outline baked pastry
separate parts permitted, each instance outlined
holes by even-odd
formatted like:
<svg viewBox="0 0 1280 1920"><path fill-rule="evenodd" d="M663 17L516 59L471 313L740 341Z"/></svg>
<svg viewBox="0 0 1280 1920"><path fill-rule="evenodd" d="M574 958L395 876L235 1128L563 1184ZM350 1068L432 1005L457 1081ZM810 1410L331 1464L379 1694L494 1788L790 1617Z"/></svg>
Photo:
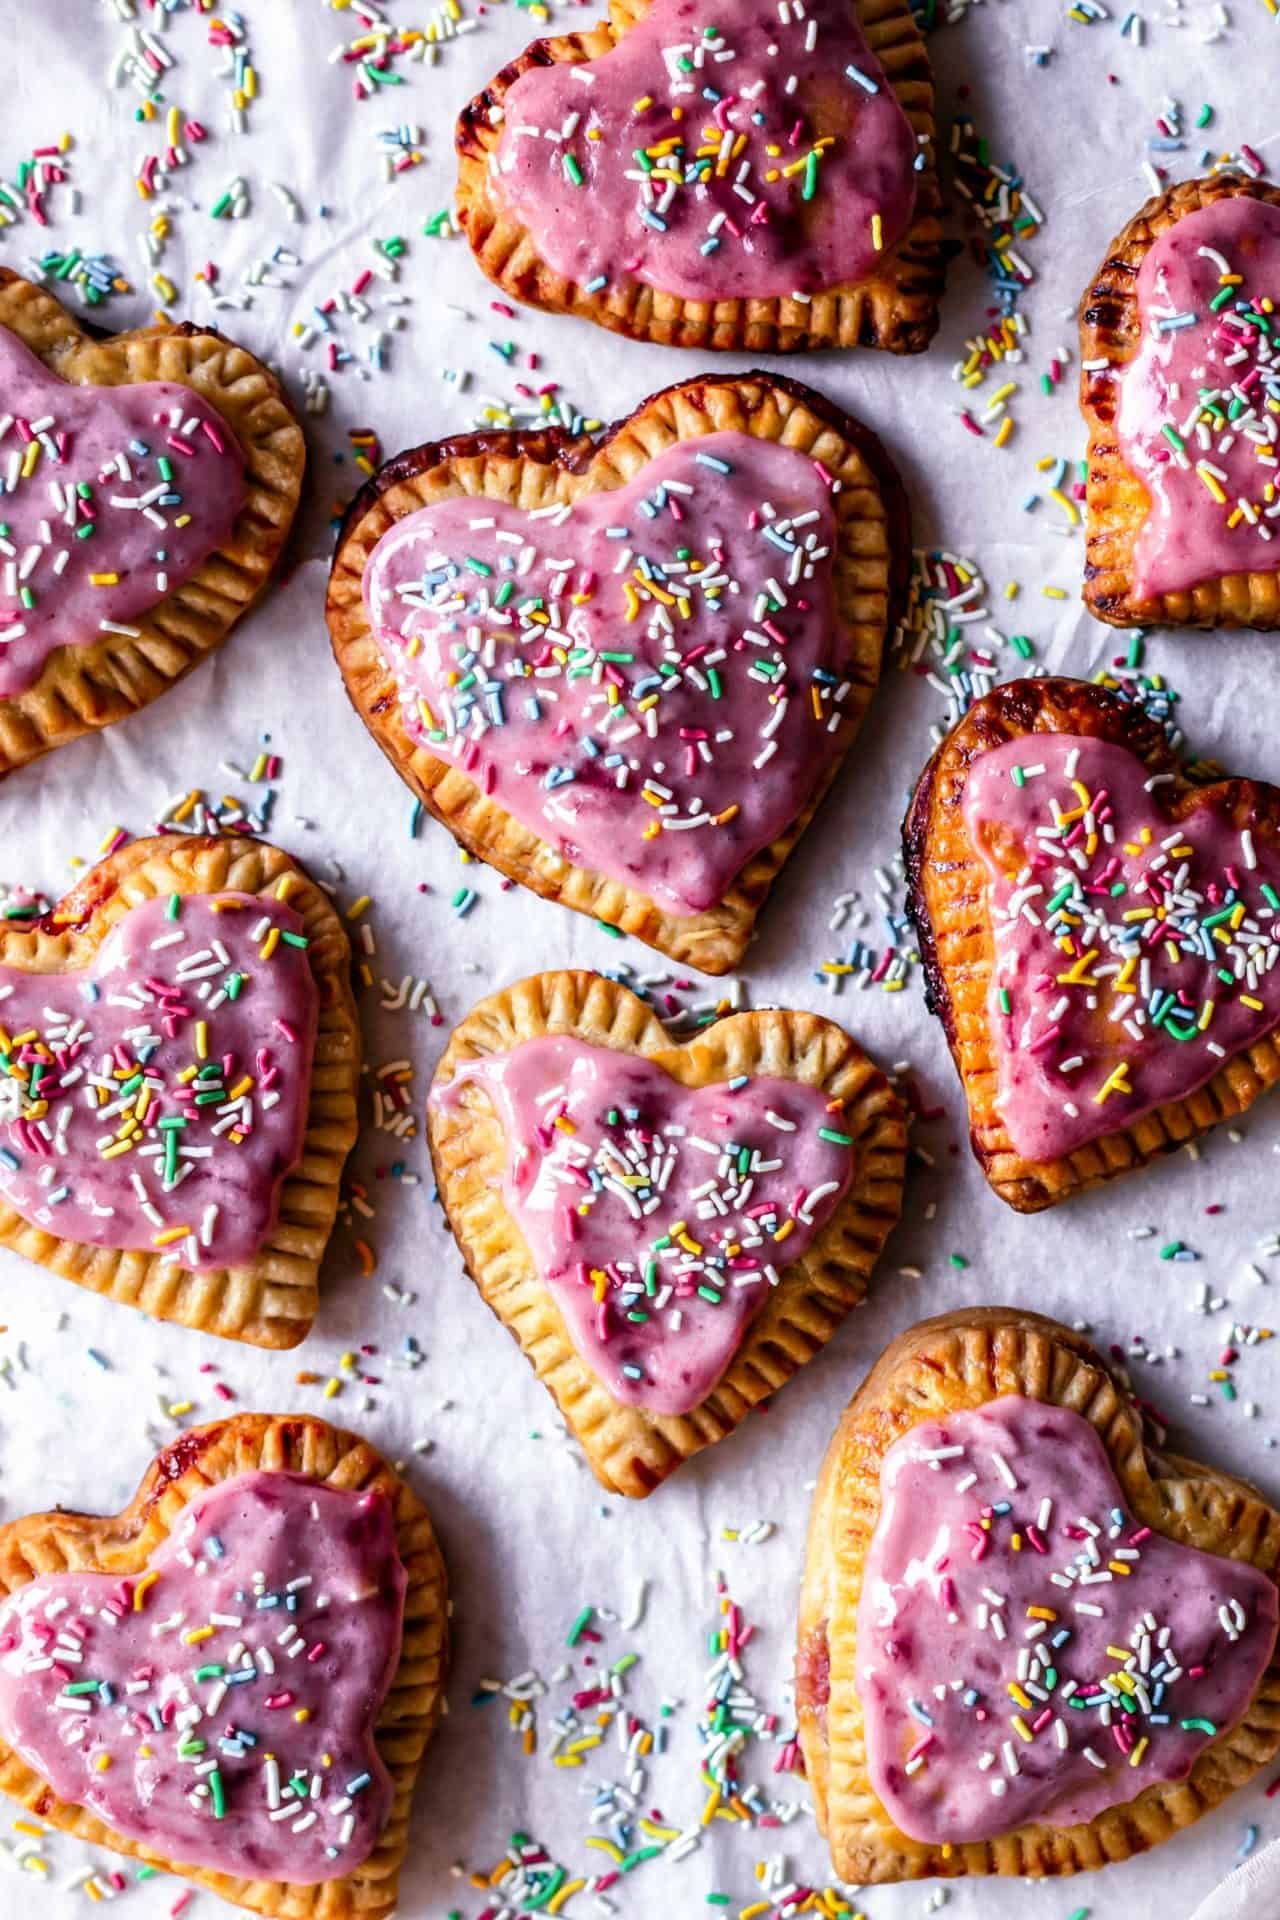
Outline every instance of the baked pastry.
<svg viewBox="0 0 1280 1920"><path fill-rule="evenodd" d="M606 1489L642 1498L699 1449L723 1438L818 1351L864 1295L870 1274L900 1210L906 1141L905 1112L888 1082L839 1026L817 1016L782 1009L735 1014L674 1045L651 1010L625 986L586 971L538 974L477 1004L455 1030L438 1067L428 1107L428 1138L440 1197L466 1267L489 1307L514 1334Z"/></svg>
<svg viewBox="0 0 1280 1920"><path fill-rule="evenodd" d="M418 1766L442 1708L448 1641L445 1571L426 1510L408 1486L364 1440L307 1415L243 1414L182 1434L153 1461L130 1505L110 1518L55 1511L0 1526L0 1788L47 1824L179 1875L254 1913L284 1920L387 1920L394 1910Z"/></svg>
<svg viewBox="0 0 1280 1920"><path fill-rule="evenodd" d="M996 1193L1019 1211L1035 1211L1183 1145L1226 1117L1240 1114L1280 1076L1280 969L1275 969L1280 901L1280 791L1245 778L1194 787L1182 772L1159 724L1140 707L1094 684L1049 678L1006 683L976 703L936 751L919 780L904 827L909 902L919 933L929 1004L943 1022L966 1096L973 1149Z"/></svg>
<svg viewBox="0 0 1280 1920"><path fill-rule="evenodd" d="M482 269L506 294L535 306L583 317L633 338L676 346L761 352L859 345L919 353L936 331L945 264L934 157L933 82L925 45L906 0L815 0L765 11L735 0L698 25L682 0L611 0L609 18L583 31L536 41L463 111L457 128L459 217Z"/></svg>
<svg viewBox="0 0 1280 1920"><path fill-rule="evenodd" d="M1137 1409L1082 1338L1042 1316L995 1307L965 1309L921 1323L892 1342L846 1409L829 1448L813 1501L799 1622L796 1709L807 1774L838 1876L856 1884L986 1874L1041 1877L1103 1866L1146 1850L1198 1819L1280 1754L1280 1667L1276 1651L1280 1515L1248 1484L1150 1443Z"/></svg>
<svg viewBox="0 0 1280 1920"><path fill-rule="evenodd" d="M148 704L218 646L263 587L294 520L305 464L304 438L277 379L258 360L211 329L167 322L113 336L89 337L48 290L0 268L0 470L5 490L0 538L0 775Z"/></svg>
<svg viewBox="0 0 1280 1920"><path fill-rule="evenodd" d="M1149 201L1116 238L1081 304L1081 400L1089 431L1086 531L1085 601L1095 617L1118 626L1280 627L1280 423L1274 403L1280 388L1280 354L1270 313L1280 294L1280 189L1230 172L1175 185Z"/></svg>
<svg viewBox="0 0 1280 1920"><path fill-rule="evenodd" d="M740 962L761 904L850 747L878 679L885 638L906 590L910 545L907 503L895 470L872 434L808 389L774 376L695 378L653 396L597 444L557 432L476 434L421 447L390 460L356 497L345 520L331 572L327 613L335 653L356 711L412 790L464 848L532 890L642 938L680 962L719 974Z"/></svg>
<svg viewBox="0 0 1280 1920"><path fill-rule="evenodd" d="M0 1244L106 1297L204 1331L269 1347L292 1347L308 1333L317 1309L319 1265L336 1217L342 1168L355 1136L361 1045L349 978L350 952L343 926L327 897L283 851L254 839L171 836L134 842L105 857L42 919L0 922Z"/></svg>

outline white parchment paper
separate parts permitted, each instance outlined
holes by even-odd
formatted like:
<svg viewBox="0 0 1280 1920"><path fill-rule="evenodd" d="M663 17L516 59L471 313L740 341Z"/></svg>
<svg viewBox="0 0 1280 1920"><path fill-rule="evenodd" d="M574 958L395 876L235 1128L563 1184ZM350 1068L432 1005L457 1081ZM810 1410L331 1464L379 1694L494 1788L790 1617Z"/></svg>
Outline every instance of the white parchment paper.
<svg viewBox="0 0 1280 1920"><path fill-rule="evenodd" d="M71 133L67 184L49 191L47 232L27 213L0 234L0 260L22 269L51 249L111 253L133 287L96 314L116 327L145 321L159 303L153 270L173 283L172 313L216 322L279 366L309 417L311 498L289 576L216 658L148 713L16 776L0 791L0 879L62 892L115 826L147 833L176 794L235 795L347 905L368 893L368 1119L353 1166L368 1208L334 1236L317 1331L300 1353L272 1357L150 1324L0 1253L0 1516L60 1503L108 1511L129 1495L156 1445L223 1408L218 1381L246 1408L315 1410L358 1427L404 1468L432 1506L449 1560L457 1614L451 1714L424 1767L400 1911L415 1920L504 1909L467 1877L494 1871L515 1831L535 1838L578 1879L612 1864L585 1836L610 1834L630 1768L612 1735L575 1768L552 1764L556 1714L623 1655L628 1708L670 1741L634 1781L640 1814L695 1828L705 1799L697 1758L718 1572L755 1627L743 1683L778 1726L741 1757L770 1823L715 1821L683 1860L646 1860L600 1895L585 1887L563 1909L571 1915L740 1912L772 1885L829 1883L801 1778L771 1771L788 1733L792 1622L811 1482L839 1409L886 1340L918 1317L960 1302L1017 1302L1081 1322L1130 1356L1137 1387L1168 1414L1177 1441L1280 1491L1280 1400L1270 1348L1232 1333L1271 1316L1280 1104L1155 1172L1037 1219L1018 1219L991 1196L968 1157L957 1085L914 980L899 993L814 978L855 937L880 950L902 894L893 872L898 819L946 703L925 676L890 669L850 769L778 885L744 976L749 999L820 1008L843 1020L886 1066L906 1065L932 1118L920 1124L907 1208L868 1304L770 1410L640 1506L604 1498L576 1458L540 1388L464 1277L433 1203L423 1143L377 1127L372 1092L389 1063L409 1062L415 1115L449 1024L485 991L549 965L630 966L679 1008L713 1004L716 990L469 865L435 827L410 836L410 799L346 705L321 619L331 511L357 483L349 433L372 430L386 452L472 425L485 400L554 381L583 412L609 420L701 363L544 315L497 313L463 242L422 233L452 193L452 120L459 106L540 27L536 14L459 0L461 33L364 101L351 97L358 67L329 57L362 31L358 10L324 0L246 0L239 16L258 81L240 130L211 16L89 0L0 0L6 78L0 168L10 182L31 150ZM941 339L925 360L828 355L786 365L877 427L903 464L920 541L978 561L993 626L1030 636L1036 664L1088 676L1128 647L1078 608L1079 539L1050 500L1037 461L1082 452L1071 365L1055 393L1039 391L1056 347L1074 347L1070 310L1108 240L1148 191L1146 142L1172 98L1189 126L1208 102L1213 124L1155 159L1181 175L1242 142L1276 156L1280 28L1262 0L1168 0L1080 25L1047 0L987 1L932 36L944 140L955 111L971 114L997 162L1021 172L1047 223L1022 249L1037 278L1020 305L1030 328L1006 447L965 431L955 409L985 407L1000 378L965 396L951 370L990 307L990 285L968 256L956 264ZM1252 1841L1280 1830L1262 1780L1156 1855L1071 1885L881 1888L852 1903L872 1920L906 1920L946 1905L959 1919L1146 1920L1187 1915ZM1149 636L1146 667L1178 689L1187 737L1230 767L1280 779L1274 638ZM58 1837L32 1849L0 1812L0 1916L83 1912L91 1896L68 1883L111 1862ZM146 155L163 155L169 106L208 131L149 201L134 184ZM539 1750L530 1757L502 1694L475 1708L478 1689L531 1674ZM169 1913L182 1888L122 1870L121 1897L143 1919ZM162 47L159 117L138 121L139 26ZM406 978L427 978L444 1018L384 1009ZM392 0L376 10L398 27L440 30L445 12ZM278 781L247 779L264 749L282 756ZM602 1639L564 1643L585 1605ZM371 242L408 241L393 278ZM1233 1402L1209 1376L1232 1345ZM375 267L361 311L334 302ZM836 898L854 894L843 929L829 929ZM387 179L385 155L423 157ZM462 918L450 906L464 885L477 899ZM186 1911L223 1911L204 1893Z"/></svg>

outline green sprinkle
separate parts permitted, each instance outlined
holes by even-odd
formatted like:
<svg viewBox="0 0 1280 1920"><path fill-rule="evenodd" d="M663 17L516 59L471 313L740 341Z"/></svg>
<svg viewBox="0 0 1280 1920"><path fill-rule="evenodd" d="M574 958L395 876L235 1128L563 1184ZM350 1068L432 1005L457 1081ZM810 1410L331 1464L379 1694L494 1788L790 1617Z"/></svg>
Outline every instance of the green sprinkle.
<svg viewBox="0 0 1280 1920"><path fill-rule="evenodd" d="M573 185L580 187L583 183L583 176L576 160L572 154L566 153L563 157L563 169L566 176Z"/></svg>
<svg viewBox="0 0 1280 1920"><path fill-rule="evenodd" d="M954 1252L949 1255L949 1261L952 1266L959 1269L966 1269L969 1264L967 1257Z"/></svg>
<svg viewBox="0 0 1280 1920"><path fill-rule="evenodd" d="M215 1767L209 1776L209 1784L212 1800L214 1817L218 1820L223 1820L226 1811L224 1786L220 1770Z"/></svg>
<svg viewBox="0 0 1280 1920"><path fill-rule="evenodd" d="M1202 1732L1211 1737L1217 1734L1217 1728L1215 1724L1206 1718L1201 1718L1182 1719L1179 1724L1182 1730Z"/></svg>
<svg viewBox="0 0 1280 1920"><path fill-rule="evenodd" d="M566 1645L574 1648L592 1617L594 1609L590 1604L583 1608L574 1621L566 1638Z"/></svg>
<svg viewBox="0 0 1280 1920"><path fill-rule="evenodd" d="M853 1146L855 1137L827 1127L819 1127L818 1132L820 1138L832 1144L843 1146Z"/></svg>

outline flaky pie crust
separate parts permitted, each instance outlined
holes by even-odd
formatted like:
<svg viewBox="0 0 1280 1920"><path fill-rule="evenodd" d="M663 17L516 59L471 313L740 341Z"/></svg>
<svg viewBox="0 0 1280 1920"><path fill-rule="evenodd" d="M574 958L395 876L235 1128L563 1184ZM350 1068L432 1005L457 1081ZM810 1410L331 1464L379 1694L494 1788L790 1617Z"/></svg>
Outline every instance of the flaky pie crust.
<svg viewBox="0 0 1280 1920"><path fill-rule="evenodd" d="M221 414L239 441L245 460L244 500L228 540L159 603L130 621L139 637L110 632L81 645L63 645L49 654L36 681L18 695L0 699L0 776L86 733L119 720L149 704L219 645L264 587L293 522L305 468L305 439L278 381L260 361L215 331L181 323L163 323L102 338L90 337L50 292L0 267L0 326L9 329L54 373L73 385L111 387L161 381L187 386Z"/></svg>
<svg viewBox="0 0 1280 1920"><path fill-rule="evenodd" d="M893 465L874 435L807 388L779 377L759 374L690 380L655 394L596 444L557 432L472 434L414 449L391 460L354 500L344 523L329 582L327 616L334 652L352 702L377 743L417 797L467 851L544 897L635 935L677 961L717 975L739 965L771 886L810 821L855 737L879 678L885 639L903 601L910 564L910 527L905 495ZM362 595L363 572L379 539L395 521L449 496L502 500L530 510L621 487L670 446L728 429L779 442L819 460L842 486L832 498L839 541L832 561L836 605L849 638L849 692L838 755L826 780L787 831L743 866L721 905L691 916L674 916L637 889L571 863L561 852L519 823L460 769L413 740L405 727L394 677L367 623Z"/></svg>
<svg viewBox="0 0 1280 1920"><path fill-rule="evenodd" d="M457 213L481 268L505 293L527 304L588 319L628 337L672 346L757 353L866 345L904 354L924 351L936 329L945 271L939 192L933 152L935 132L933 79L925 44L906 0L851 0L859 23L924 152L912 224L897 247L883 256L873 278L820 291L807 301L785 296L696 301L661 292L623 271L607 287L594 291L555 272L540 256L529 230L507 210L490 174L500 139L503 102L514 82L530 68L600 59L648 12L649 0L610 0L609 17L582 31L535 41L461 112L455 133L459 162Z"/></svg>
<svg viewBox="0 0 1280 1920"><path fill-rule="evenodd" d="M731 1433L751 1409L776 1391L826 1344L848 1312L863 1299L872 1270L900 1213L906 1144L905 1111L884 1076L841 1028L817 1015L781 1010L740 1013L717 1022L682 1044L674 1044L657 1018L629 988L587 971L562 971L535 975L478 1003L454 1031L436 1072L434 1090L444 1089L466 1062L505 1052L540 1034L564 1034L653 1060L684 1086L695 1089L746 1074L777 1075L823 1089L844 1103L841 1126L856 1139L854 1178L841 1204L802 1258L787 1265L715 1387L688 1416L659 1415L616 1401L576 1352L552 1292L539 1277L525 1241L504 1203L505 1140L488 1093L473 1081L447 1104L433 1099L428 1108L428 1141L441 1198L465 1265L486 1302L516 1339L557 1404L598 1479L611 1491L643 1498L690 1456Z"/></svg>
<svg viewBox="0 0 1280 1920"><path fill-rule="evenodd" d="M100 1295L140 1309L152 1317L264 1347L292 1348L308 1334L318 1309L318 1270L336 1218L343 1165L356 1136L361 1037L350 984L350 948L341 922L329 900L285 851L247 838L172 835L134 842L101 860L40 922L0 924L0 964L49 975L86 968L113 927L135 906L156 896L237 891L272 899L283 881L309 942L307 956L318 992L318 1025L302 1159L282 1183L276 1224L251 1263L192 1272L164 1262L162 1251L108 1249L64 1238L28 1222L0 1196L0 1244Z"/></svg>
<svg viewBox="0 0 1280 1920"><path fill-rule="evenodd" d="M821 1830L828 1838L837 1875L856 1884L985 1874L1040 1877L1096 1868L1148 1850L1197 1819L1274 1760L1280 1749L1280 1653L1274 1656L1240 1724L1207 1744L1182 1783L1157 1784L1086 1822L1062 1827L1028 1823L990 1841L936 1846L912 1840L894 1827L869 1782L861 1705L855 1688L857 1607L866 1558L879 1517L881 1464L891 1445L914 1426L1016 1394L1072 1410L1094 1426L1137 1520L1171 1540L1256 1567L1275 1582L1280 1561L1280 1515L1248 1484L1149 1443L1139 1414L1086 1341L1050 1319L1009 1307L966 1308L922 1322L892 1341L848 1406L830 1443L814 1498L799 1616L800 1673L815 1636L827 1632L831 1685L825 1724L809 1689L797 1687L799 1735Z"/></svg>
<svg viewBox="0 0 1280 1920"><path fill-rule="evenodd" d="M1231 172L1181 183L1150 199L1116 237L1083 297L1080 305L1081 405L1089 431L1087 463L1085 601L1094 617L1119 627L1156 625L1270 630L1280 628L1280 558L1272 571L1230 574L1175 593L1140 600L1133 579L1133 548L1151 502L1144 483L1124 464L1115 436L1121 371L1138 353L1141 337L1136 280L1147 253L1161 235L1185 216L1224 198L1242 195L1280 207L1280 189Z"/></svg>
<svg viewBox="0 0 1280 1920"><path fill-rule="evenodd" d="M105 1847L182 1876L229 1902L272 1920L388 1920L396 1905L398 1875L407 1850L411 1800L423 1751L443 1710L449 1634L445 1567L426 1510L410 1488L366 1441L312 1416L245 1413L182 1434L152 1462L128 1507L110 1518L58 1511L26 1516L0 1527L0 1602L37 1577L71 1571L99 1571L123 1578L138 1574L179 1523L187 1507L208 1488L242 1473L288 1471L348 1491L384 1493L392 1504L398 1551L408 1576L401 1656L376 1725L374 1742L395 1786L391 1814L373 1853L360 1868L340 1879L309 1885L247 1879L170 1861L146 1846L117 1834L79 1804L62 1802L17 1753L0 1740L0 1789L44 1822L92 1845Z"/></svg>
<svg viewBox="0 0 1280 1920"><path fill-rule="evenodd" d="M1280 1078L1280 1040L1269 1034L1227 1060L1204 1086L1051 1161L1029 1162L1015 1151L998 1111L998 1065L986 1004L995 951L986 870L966 831L962 808L967 769L977 757L1011 739L1042 732L1088 735L1127 748L1156 773L1174 776L1151 796L1153 804L1173 821L1192 808L1198 796L1214 796L1265 844L1280 835L1280 790L1246 779L1228 779L1209 787L1193 785L1182 771L1159 726L1138 707L1093 684L1058 677L1006 682L977 702L937 749L919 780L903 827L909 907L918 931L929 1007L941 1018L965 1094L973 1150L995 1192L1017 1211L1035 1212L1186 1145L1225 1118L1239 1115Z"/></svg>

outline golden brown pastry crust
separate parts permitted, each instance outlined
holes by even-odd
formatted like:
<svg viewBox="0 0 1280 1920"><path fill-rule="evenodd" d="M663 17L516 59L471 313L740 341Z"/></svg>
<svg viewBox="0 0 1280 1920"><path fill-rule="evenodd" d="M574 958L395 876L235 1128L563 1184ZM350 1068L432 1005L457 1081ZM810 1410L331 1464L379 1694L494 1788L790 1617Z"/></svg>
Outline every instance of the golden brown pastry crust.
<svg viewBox="0 0 1280 1920"><path fill-rule="evenodd" d="M1280 1753L1280 1653L1272 1661L1240 1724L1204 1747L1185 1782L1156 1785L1085 1823L1062 1827L1031 1823L989 1841L931 1847L896 1830L872 1790L867 1771L862 1710L855 1688L856 1615L863 1568L879 1516L881 1463L890 1446L913 1426L1015 1394L1073 1410L1093 1425L1138 1521L1176 1542L1253 1565L1275 1582L1280 1555L1280 1517L1250 1485L1145 1442L1141 1417L1085 1340L1047 1318L1007 1307L963 1309L922 1322L891 1343L846 1409L828 1450L813 1503L799 1621L802 1676L817 1634L827 1633L831 1691L824 1721L809 1687L796 1690L799 1734L820 1828L828 1838L837 1875L854 1883L991 1874L1039 1877L1095 1868L1147 1850L1193 1822Z"/></svg>
<svg viewBox="0 0 1280 1920"><path fill-rule="evenodd" d="M1280 628L1280 569L1209 579L1194 588L1141 601L1132 578L1135 540L1151 506L1145 484L1125 466L1115 436L1120 371L1138 352L1141 336L1136 280L1146 254L1161 235L1187 215L1224 198L1241 195L1280 206L1280 188L1234 174L1226 173L1178 184L1149 200L1112 242L1080 305L1081 405L1089 431L1084 602L1096 618L1122 628L1149 625L1268 629Z"/></svg>
<svg viewBox="0 0 1280 1920"><path fill-rule="evenodd" d="M105 1297L139 1308L151 1316L264 1347L292 1348L308 1334L318 1307L318 1270L336 1217L343 1164L356 1136L361 1039L350 983L350 948L343 926L327 897L285 852L263 842L240 838L173 835L130 843L101 861L39 923L0 923L0 964L43 974L87 967L111 928L134 906L158 895L237 891L275 898L282 883L309 940L307 955L318 993L318 1025L302 1159L282 1183L276 1224L252 1262L242 1266L192 1272L164 1262L161 1252L116 1250L62 1238L28 1222L0 1196L0 1244Z"/></svg>
<svg viewBox="0 0 1280 1920"><path fill-rule="evenodd" d="M610 0L610 17L583 31L535 41L461 112L455 133L459 164L457 212L480 267L505 293L527 304L588 319L628 337L672 346L757 353L868 345L897 353L921 353L935 333L946 267L933 143L935 135L933 79L925 44L906 0L852 0L856 17L919 141L925 142L913 222L898 247L883 256L874 278L824 290L805 302L790 296L695 301L660 292L623 271L606 288L592 291L556 272L540 257L528 229L508 212L492 186L490 163L502 131L493 119L515 81L530 68L599 59L647 14L649 0Z"/></svg>
<svg viewBox="0 0 1280 1920"><path fill-rule="evenodd" d="M1158 725L1139 708L1098 686L1074 680L1047 678L1005 683L976 703L936 751L918 781L904 826L909 908L918 929L928 1005L943 1023L967 1101L972 1148L995 1192L1017 1211L1034 1212L1147 1163L1191 1141L1223 1119L1240 1114L1280 1078L1280 1040L1269 1034L1225 1062L1204 1086L1054 1160L1030 1163L1015 1151L997 1108L999 1072L986 1001L994 954L986 870L966 831L962 808L967 769L975 758L1009 740L1040 731L1087 735L1127 748L1154 773L1173 775L1152 800L1175 821L1206 793L1219 796L1226 813L1267 845L1280 835L1280 791L1247 779L1229 779L1209 788L1188 782Z"/></svg>
<svg viewBox="0 0 1280 1920"><path fill-rule="evenodd" d="M601 1483L612 1491L643 1498L690 1456L731 1433L751 1409L776 1391L825 1344L864 1294L873 1267L900 1212L906 1145L906 1113L885 1077L840 1027L816 1015L780 1010L740 1013L719 1021L682 1044L674 1044L655 1015L627 987L586 971L563 971L535 975L478 1003L454 1031L437 1070L432 1092L445 1087L465 1062L502 1052L541 1034L564 1034L653 1060L686 1088L719 1083L741 1074L774 1074L820 1088L845 1104L840 1125L856 1139L854 1180L837 1210L802 1258L787 1265L713 1390L686 1416L659 1415L616 1401L577 1353L551 1290L540 1279L523 1236L504 1204L505 1141L488 1093L473 1081L453 1100L428 1104L428 1138L438 1188L463 1261L488 1305L516 1339L552 1395Z"/></svg>
<svg viewBox="0 0 1280 1920"><path fill-rule="evenodd" d="M388 1920L396 1905L398 1876L407 1848L411 1801L423 1751L443 1710L449 1638L446 1573L427 1512L412 1490L365 1440L309 1415L245 1414L185 1432L152 1462L130 1504L118 1515L103 1517L58 1511L26 1516L0 1527L0 1602L39 1576L86 1569L126 1577L139 1573L178 1523L185 1509L208 1488L247 1471L290 1471L343 1490L384 1493L392 1504L399 1555L408 1575L401 1657L376 1725L374 1742L395 1786L392 1810L374 1852L359 1869L340 1879L308 1886L248 1879L172 1863L148 1847L120 1836L80 1805L61 1801L17 1753L0 1740L0 1789L54 1828L181 1875L232 1903L275 1920Z"/></svg>
<svg viewBox="0 0 1280 1920"><path fill-rule="evenodd" d="M326 611L334 650L353 704L384 752L418 798L466 850L536 893L639 937L679 962L717 975L739 965L772 884L815 813L856 735L878 681L885 639L903 601L910 565L910 525L906 497L895 469L874 435L798 382L758 373L691 380L656 393L597 443L556 433L477 433L414 449L388 462L351 504L334 557ZM507 501L531 509L623 486L669 446L728 429L775 441L819 459L843 489L832 496L839 541L832 563L836 604L848 637L850 694L845 704L839 753L821 787L788 829L742 867L722 905L692 916L674 916L636 889L579 866L518 822L453 764L413 741L403 722L395 680L368 626L362 594L363 573L376 543L394 522L443 498L460 495Z"/></svg>
<svg viewBox="0 0 1280 1920"><path fill-rule="evenodd" d="M36 682L16 696L0 699L0 776L87 732L126 717L156 699L218 645L260 593L286 539L296 510L305 466L305 441L279 383L263 364L219 333L182 323L164 323L98 339L89 337L52 293L0 267L0 321L58 376L74 385L107 387L165 380L188 387L224 416L245 456L245 497L230 536L183 584L130 623L140 635L106 634L85 644L58 647L49 655Z"/></svg>

